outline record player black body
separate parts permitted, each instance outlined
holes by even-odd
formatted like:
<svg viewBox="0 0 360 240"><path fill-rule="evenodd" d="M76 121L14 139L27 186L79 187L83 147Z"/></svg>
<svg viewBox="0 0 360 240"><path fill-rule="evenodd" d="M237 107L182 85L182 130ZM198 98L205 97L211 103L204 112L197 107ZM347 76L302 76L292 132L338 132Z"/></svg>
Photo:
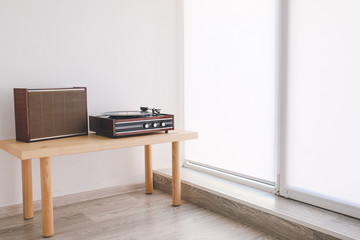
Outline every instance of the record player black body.
<svg viewBox="0 0 360 240"><path fill-rule="evenodd" d="M160 109L151 109L142 107L140 111L125 111L111 112L105 113L101 115L95 116L90 116L89 119L90 131L95 131L99 135L110 137L118 137L151 133L161 131L167 132L174 129L174 115L160 113Z"/></svg>

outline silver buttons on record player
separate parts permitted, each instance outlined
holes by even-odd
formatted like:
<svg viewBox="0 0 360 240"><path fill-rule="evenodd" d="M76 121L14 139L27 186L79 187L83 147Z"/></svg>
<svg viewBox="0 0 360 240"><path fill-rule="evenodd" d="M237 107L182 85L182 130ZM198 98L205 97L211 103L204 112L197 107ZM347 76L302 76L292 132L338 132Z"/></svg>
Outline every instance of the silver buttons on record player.
<svg viewBox="0 0 360 240"><path fill-rule="evenodd" d="M157 122L152 122L154 123L147 123L143 124L143 128L148 129L152 127L152 128L156 128L168 126L167 125L165 122L159 122L161 123Z"/></svg>

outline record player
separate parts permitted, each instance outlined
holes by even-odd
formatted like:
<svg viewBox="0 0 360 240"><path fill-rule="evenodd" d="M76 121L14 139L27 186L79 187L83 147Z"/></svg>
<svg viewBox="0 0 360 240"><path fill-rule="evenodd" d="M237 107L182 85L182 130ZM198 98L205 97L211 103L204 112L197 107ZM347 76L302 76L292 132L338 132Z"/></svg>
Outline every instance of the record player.
<svg viewBox="0 0 360 240"><path fill-rule="evenodd" d="M96 132L96 134L109 137L118 137L132 135L136 135L162 131L168 132L168 130L174 130L174 115L160 113L160 109L144 107L140 107L140 111L119 111L107 112L97 116L90 116L89 119L90 131Z"/></svg>

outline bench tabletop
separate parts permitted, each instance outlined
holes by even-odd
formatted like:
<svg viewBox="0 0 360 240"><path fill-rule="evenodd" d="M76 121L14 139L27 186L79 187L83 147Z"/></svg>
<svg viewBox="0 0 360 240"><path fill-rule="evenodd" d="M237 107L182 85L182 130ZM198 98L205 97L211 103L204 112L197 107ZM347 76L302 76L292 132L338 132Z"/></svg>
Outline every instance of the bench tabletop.
<svg viewBox="0 0 360 240"><path fill-rule="evenodd" d="M89 135L65 138L50 140L27 143L18 141L14 139L6 140L0 140L0 148L11 154L19 159L24 160L36 158L59 156L73 154L99 151L123 148L147 145L182 141L186 140L197 139L198 135L197 132L178 130L174 130L167 133L159 132L145 135L116 138L110 138L97 135L94 133L89 133Z"/></svg>

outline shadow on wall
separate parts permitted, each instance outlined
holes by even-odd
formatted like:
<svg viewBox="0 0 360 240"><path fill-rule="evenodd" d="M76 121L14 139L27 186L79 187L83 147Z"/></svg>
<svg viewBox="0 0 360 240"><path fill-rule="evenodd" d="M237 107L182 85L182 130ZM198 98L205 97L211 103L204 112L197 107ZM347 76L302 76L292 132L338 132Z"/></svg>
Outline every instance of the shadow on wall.
<svg viewBox="0 0 360 240"><path fill-rule="evenodd" d="M0 140L15 138L15 123L14 110L13 89L11 88L2 88L0 91L0 112L1 110L0 117Z"/></svg>
<svg viewBox="0 0 360 240"><path fill-rule="evenodd" d="M1 150L0 155L1 162L0 163L0 202L0 207L11 205L15 203L21 203L22 196L21 189L21 162L17 159L9 154Z"/></svg>
<svg viewBox="0 0 360 240"><path fill-rule="evenodd" d="M9 154L1 150L0 153L0 195L0 207L11 205L18 201L22 196L18 189L21 189L21 162L17 159ZM14 113L13 92L13 88L0 88L0 108L1 112L0 117L0 140L15 138L15 120Z"/></svg>

